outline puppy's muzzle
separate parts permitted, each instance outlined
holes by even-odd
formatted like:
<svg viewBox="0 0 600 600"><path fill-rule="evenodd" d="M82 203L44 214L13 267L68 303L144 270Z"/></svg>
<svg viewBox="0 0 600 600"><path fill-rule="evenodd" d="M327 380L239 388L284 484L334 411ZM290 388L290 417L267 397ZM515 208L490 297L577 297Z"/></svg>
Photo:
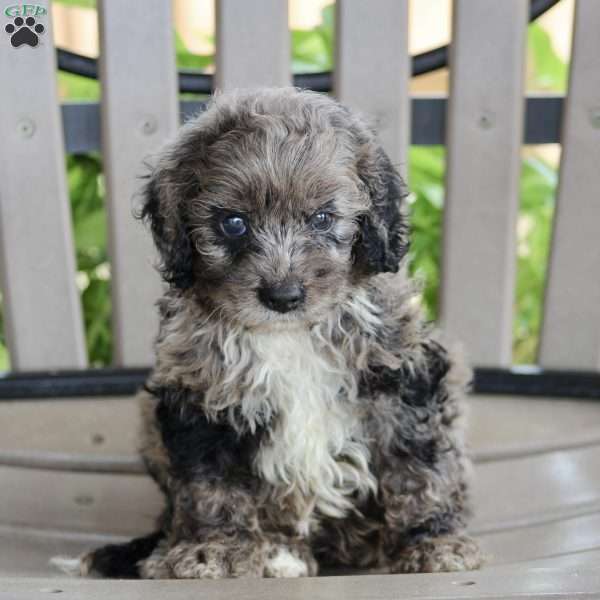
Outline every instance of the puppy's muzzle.
<svg viewBox="0 0 600 600"><path fill-rule="evenodd" d="M258 296L261 303L270 309L281 313L285 313L293 310L299 307L303 304L305 297L305 292L301 283L296 281L286 281L282 283L274 285L265 285L258 289Z"/></svg>

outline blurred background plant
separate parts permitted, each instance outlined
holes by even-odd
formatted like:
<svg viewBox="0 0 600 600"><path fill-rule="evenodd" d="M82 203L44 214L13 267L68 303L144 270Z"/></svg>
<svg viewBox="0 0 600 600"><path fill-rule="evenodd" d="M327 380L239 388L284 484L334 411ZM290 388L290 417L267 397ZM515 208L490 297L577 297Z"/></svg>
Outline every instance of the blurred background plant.
<svg viewBox="0 0 600 600"><path fill-rule="evenodd" d="M112 351L110 281L110 266L107 251L107 237L104 184L100 154L70 155L67 160L68 179L77 259L77 283L81 293L89 359L92 366L106 366L111 364ZM514 330L514 363L519 364L535 363L537 351L546 268L557 179L557 153L550 153L550 160L539 150L524 148L521 181L521 200L517 231L518 240ZM428 318L436 320L438 312L445 161L444 147L412 147L409 154L409 184L412 192L409 199L412 229L411 269L423 282L423 298ZM334 66L334 9L333 4L323 7L320 24L307 29L291 28L292 64L294 73L331 70ZM527 90L565 93L568 67L554 49L550 36L537 22L529 26ZM98 82L70 74L58 72L59 94L64 101L83 100L98 101L100 92ZM189 49L180 35L176 34L177 67L213 71L214 57L212 52L200 53ZM95 9L95 0L55 0L55 4ZM0 337L0 370L5 370L10 366L4 340ZM212 40L207 36L206 47L212 48Z"/></svg>

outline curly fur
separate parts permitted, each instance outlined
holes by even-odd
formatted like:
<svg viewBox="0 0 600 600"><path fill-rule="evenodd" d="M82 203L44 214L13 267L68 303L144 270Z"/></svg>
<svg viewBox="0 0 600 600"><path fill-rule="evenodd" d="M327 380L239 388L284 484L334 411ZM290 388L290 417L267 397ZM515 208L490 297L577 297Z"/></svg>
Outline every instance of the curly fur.
<svg viewBox="0 0 600 600"><path fill-rule="evenodd" d="M159 303L161 324L156 343L156 366L140 397L144 416L142 452L149 471L165 494L166 506L155 533L125 545L102 548L82 558L82 571L109 576L162 578L289 577L316 575L319 567L342 566L404 572L473 569L481 564L477 544L463 535L468 508L468 463L463 442L463 398L469 373L441 344L422 318L403 260L409 245L402 207L404 185L371 131L359 117L326 96L292 89L238 91L216 96L207 111L188 124L157 161L146 187L142 216L148 220L161 258L160 270L169 288ZM256 290L290 281L303 288L303 305L282 314L265 306ZM220 222L228 214L244 215L249 231L238 240L224 235ZM310 227L311 215L326 210L333 222L325 232Z"/></svg>

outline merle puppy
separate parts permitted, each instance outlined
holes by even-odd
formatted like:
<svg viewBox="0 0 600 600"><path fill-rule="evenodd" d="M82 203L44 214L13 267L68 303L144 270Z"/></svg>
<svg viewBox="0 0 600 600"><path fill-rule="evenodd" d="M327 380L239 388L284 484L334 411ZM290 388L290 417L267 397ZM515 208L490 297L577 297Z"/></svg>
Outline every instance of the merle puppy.
<svg viewBox="0 0 600 600"><path fill-rule="evenodd" d="M102 548L80 559L79 572L107 576L157 578L290 577L315 575L320 567L368 568L391 573L477 569L481 560L477 544L463 534L468 503L467 477L469 466L465 453L461 415L468 371L439 343L421 315L404 264L409 242L403 209L404 184L370 128L356 115L327 96L294 89L266 89L217 95L205 112L185 126L155 164L145 190L143 216L149 223L160 255L162 276L169 286L159 304L161 323L156 343L156 365L141 396L144 409L143 456L149 471L164 493L167 505L155 533L127 544Z"/></svg>

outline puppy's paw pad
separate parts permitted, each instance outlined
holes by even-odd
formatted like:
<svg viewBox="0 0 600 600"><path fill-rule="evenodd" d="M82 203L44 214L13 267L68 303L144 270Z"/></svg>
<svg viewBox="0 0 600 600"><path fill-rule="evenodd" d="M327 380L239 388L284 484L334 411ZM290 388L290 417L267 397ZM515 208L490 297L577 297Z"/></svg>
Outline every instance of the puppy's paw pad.
<svg viewBox="0 0 600 600"><path fill-rule="evenodd" d="M406 547L391 568L393 572L413 573L422 572L450 572L476 570L482 566L484 561L478 545L473 539L465 536L447 536L445 537L426 539L412 546Z"/></svg>
<svg viewBox="0 0 600 600"><path fill-rule="evenodd" d="M282 578L287 578L304 577L308 576L308 566L305 561L291 553L290 550L283 546L279 546L267 559L265 566L265 577Z"/></svg>
<svg viewBox="0 0 600 600"><path fill-rule="evenodd" d="M179 544L169 551L166 556L166 560L176 578L211 579L218 579L230 576L227 566L224 547L216 544Z"/></svg>

